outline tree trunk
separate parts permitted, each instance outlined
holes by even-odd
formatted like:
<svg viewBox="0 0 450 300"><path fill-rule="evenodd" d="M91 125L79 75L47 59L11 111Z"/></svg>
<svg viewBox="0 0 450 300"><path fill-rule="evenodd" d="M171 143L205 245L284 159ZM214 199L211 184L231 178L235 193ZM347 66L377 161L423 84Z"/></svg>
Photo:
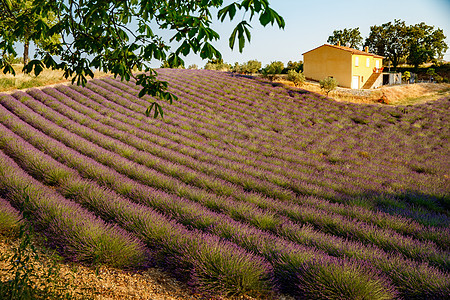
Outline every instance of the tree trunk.
<svg viewBox="0 0 450 300"><path fill-rule="evenodd" d="M29 57L29 41L25 41L24 46L23 58L23 62L24 66L28 63Z"/></svg>
<svg viewBox="0 0 450 300"><path fill-rule="evenodd" d="M399 63L399 57L398 59L397 55L393 55L392 64L393 64L394 72L397 72L397 67Z"/></svg>

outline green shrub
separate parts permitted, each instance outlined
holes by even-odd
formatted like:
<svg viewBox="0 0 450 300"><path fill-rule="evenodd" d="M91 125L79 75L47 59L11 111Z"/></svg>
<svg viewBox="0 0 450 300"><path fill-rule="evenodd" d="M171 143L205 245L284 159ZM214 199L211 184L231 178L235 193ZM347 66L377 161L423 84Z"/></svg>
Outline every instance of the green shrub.
<svg viewBox="0 0 450 300"><path fill-rule="evenodd" d="M260 62L256 60L249 60L248 62L244 63L241 67L241 71L246 74L251 74L258 73L261 68L262 65L261 62Z"/></svg>
<svg viewBox="0 0 450 300"><path fill-rule="evenodd" d="M41 299L73 299L75 286L70 284L67 275L62 277L59 267L59 256L53 254L50 258L50 262L43 260L41 255L34 246L32 235L30 227L23 225L20 230L19 242L11 254L4 254L2 260L9 261L9 267L4 270L13 277L8 280L0 283L0 299L13 299L18 300Z"/></svg>
<svg viewBox="0 0 450 300"><path fill-rule="evenodd" d="M295 86L299 86L303 84L305 81L305 77L303 73L301 72L297 72L294 70L289 70L287 76L287 80L288 80L294 83Z"/></svg>
<svg viewBox="0 0 450 300"><path fill-rule="evenodd" d="M444 78L443 77L439 75L435 75L435 77L434 78L437 83L441 83L444 82Z"/></svg>
<svg viewBox="0 0 450 300"><path fill-rule="evenodd" d="M266 66L262 71L264 77L269 79L271 81L275 80L277 77L277 75L281 74L284 68L284 66L283 62L279 61L274 61L276 62L271 62L271 64L267 65Z"/></svg>
<svg viewBox="0 0 450 300"><path fill-rule="evenodd" d="M326 93L328 97L329 92L335 89L338 85L338 84L337 80L332 77L328 77L324 79L319 81L320 86Z"/></svg>
<svg viewBox="0 0 450 300"><path fill-rule="evenodd" d="M303 63L302 61L296 62L289 61L286 68L288 71L293 70L294 70L299 73L303 71Z"/></svg>
<svg viewBox="0 0 450 300"><path fill-rule="evenodd" d="M0 282L0 299L30 300L31 299L73 299L74 295L75 285L70 284L69 276L74 274L69 274L62 277L59 266L60 257L54 253L44 259L42 255L35 246L33 227L26 221L30 216L33 213L26 208L23 212L23 219L16 210L11 207L8 202L0 198L0 217L6 215L20 223L17 235L18 239L17 246L9 253L1 253L0 260L10 263L3 271L11 276L10 280ZM30 202L29 197L26 196L24 202L28 206ZM0 219L0 224L4 219Z"/></svg>
<svg viewBox="0 0 450 300"><path fill-rule="evenodd" d="M0 237L2 236L9 237L13 237L19 235L20 227L23 223L22 218L19 212L12 207L9 202L1 198L0 199Z"/></svg>
<svg viewBox="0 0 450 300"><path fill-rule="evenodd" d="M204 69L209 70L226 71L230 71L232 70L232 66L229 64L224 62L223 59L212 59L214 60L209 60L208 62L204 67Z"/></svg>

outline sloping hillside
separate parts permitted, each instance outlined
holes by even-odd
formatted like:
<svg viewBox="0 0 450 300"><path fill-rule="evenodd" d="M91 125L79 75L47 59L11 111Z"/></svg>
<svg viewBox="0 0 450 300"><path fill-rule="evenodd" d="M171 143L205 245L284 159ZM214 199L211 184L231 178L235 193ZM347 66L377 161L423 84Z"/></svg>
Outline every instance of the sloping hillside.
<svg viewBox="0 0 450 300"><path fill-rule="evenodd" d="M0 95L0 198L4 198L17 210L32 212L29 221L48 238L50 245L72 260L122 267L143 268L150 264L157 264L201 291L216 295L265 297L280 292L310 299L362 298L367 299L404 299L443 298L450 293L449 136L449 98L413 106L397 106L361 105L339 102L302 90L294 91L230 74L201 70L180 70L160 69L159 75L179 98L172 106L164 105L165 119L146 118L143 113L149 102L136 97L140 89L133 84L105 78L90 81L85 88L64 85Z"/></svg>

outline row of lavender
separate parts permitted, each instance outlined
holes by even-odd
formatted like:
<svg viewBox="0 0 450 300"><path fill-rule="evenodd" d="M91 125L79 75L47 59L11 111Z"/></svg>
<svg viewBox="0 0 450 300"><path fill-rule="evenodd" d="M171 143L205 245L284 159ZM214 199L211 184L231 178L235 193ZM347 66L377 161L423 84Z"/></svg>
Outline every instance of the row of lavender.
<svg viewBox="0 0 450 300"><path fill-rule="evenodd" d="M366 166L358 164L356 170L347 165L340 167L347 169L346 176L342 176L340 170L333 174L332 169L335 164L329 168L324 164L322 164L313 168L309 166L305 173L304 167L300 172L291 171L295 166L283 170L285 177L280 179L280 177L274 178L269 178L272 182L276 182L283 186L289 185L289 187L295 191L316 195L335 201L340 196L334 191L330 191L330 187L337 186L336 189L351 197L346 197L351 202L356 198L361 198L361 195L369 198L373 198L380 203L402 208L405 215L416 217L420 222L433 224L437 223L448 224L448 218L444 215L435 214L410 206L406 207L405 201L399 201L391 195L384 193L382 198L379 194L372 195L371 192L376 191L381 194L386 189L386 185L391 190L390 186L386 184L386 178L398 178L403 181L407 180L415 186L420 185L421 188L435 189L440 188L439 192L445 200L445 188L448 180L441 173L436 176L426 176L419 174L410 174L406 176L391 173L387 174L381 172L387 168L380 169L373 167L378 173L367 180L361 181L359 177L367 177ZM441 212L442 210L440 203L436 203L436 199L426 199L427 201L418 197L417 202L424 204ZM320 169L320 176L313 174L314 185L308 182L308 173L315 170ZM252 162L254 167L258 162L260 167L263 165L260 160L251 160L244 156L245 163ZM300 185L298 181L293 184L286 183L286 176L290 180L292 177L301 179ZM258 173L263 177L272 172L266 170ZM230 151L223 151L222 156L227 155L233 157ZM366 156L370 155L365 151L355 151ZM97 92L103 92L97 87L92 88ZM279 170L279 167L272 165L272 169ZM355 183L360 187L359 190L354 188ZM196 143L199 137L192 137ZM378 186L373 186L375 181L379 182ZM341 186L343 182L347 186L345 189ZM302 153L302 157L309 153L308 152ZM394 164L392 168L398 170ZM227 166L232 168L232 163ZM238 163L239 170L242 170ZM140 108L135 107L136 111ZM420 182L426 180L426 183ZM400 194L398 198L404 195Z"/></svg>
<svg viewBox="0 0 450 300"><path fill-rule="evenodd" d="M377 190L379 194L387 190L388 196L393 193L392 191L395 186L397 188L396 192L403 198L409 198L409 200L414 201L419 204L424 203L430 207L435 208L439 211L441 211L441 203L435 200L445 198L445 190L447 179L442 176L442 172L446 170L445 166L438 164L432 168L438 169L441 174L437 174L437 176L427 176L428 174L418 174L427 169L423 166L417 165L413 167L420 172L413 173L409 167L405 167L406 163L400 159L392 159L392 157L386 157L386 155L377 160L372 157L371 149L364 149L367 150L352 151L348 152L351 156L353 151L359 156L366 158L372 158L370 159L358 160L346 158L346 163L337 163L340 159L332 158L334 159L328 158L326 159L334 163L328 163L327 167L325 163L320 163L320 170L326 169L336 169L336 164L340 173L347 168L346 174L348 175L351 164L347 163L357 164L356 170L350 170L357 173L358 178L365 178L369 180L374 180L373 175L369 179L366 174L375 172L369 170L373 169L376 173L375 180L379 182L380 187L374 188L369 185L368 186L364 183L360 184L360 189L352 192L354 194L361 194L366 195L366 194ZM429 195L434 193L436 197L432 197L426 201L420 197L414 197L418 194L408 190L409 188L417 186L418 182L421 186L421 189L428 189L427 194ZM305 157L308 155L313 156L316 151L313 150L309 151L305 151L296 154L301 157L301 160L310 161L312 160ZM393 197L380 197L377 195L376 199L383 204L390 204L396 200L389 199ZM428 222L433 223L440 222L433 216L426 215L421 217L423 222ZM442 134L440 138L437 142L438 149L441 149L441 160L442 158L442 152L445 134ZM335 195L328 195L321 192L321 195L330 198L336 198ZM411 211L406 209L402 212L411 216ZM393 203L397 206L404 206L405 203ZM366 139L361 139L363 145L365 140L370 140L370 134ZM395 131L392 128L389 133L394 135ZM215 128L212 133L217 136L217 131ZM390 168L382 166L387 164L388 162L390 164ZM413 147L407 147L405 151L406 152ZM428 159L427 164L429 165L433 165ZM377 164L374 163L380 161L381 167ZM324 156L322 152L319 151L320 156ZM388 135L388 138L392 140L392 136ZM390 153L385 148L384 152ZM419 142L423 145L423 139ZM385 144L378 141L377 144ZM406 182L409 186L404 187ZM346 187L347 193L350 189ZM444 107L446 102L442 102ZM401 157L405 157L404 152ZM409 193L404 194L404 190ZM370 163L371 159L375 162ZM361 131L360 133L354 135L361 135ZM363 193L361 192L361 188L363 188ZM439 130L439 126L435 127ZM433 147L437 145L431 144ZM395 181L391 179L395 177ZM341 182L345 182L345 180L341 180ZM330 149L335 149L333 148L327 147ZM428 153L427 159L430 155ZM386 192L382 195L385 196ZM315 136L312 133L311 136ZM379 156L375 156L376 159ZM298 159L297 161L294 163L298 163ZM397 182L401 180L402 182Z"/></svg>
<svg viewBox="0 0 450 300"><path fill-rule="evenodd" d="M260 292L267 288L267 282L273 277L271 267L256 256L242 251L236 246L230 246L214 237L219 234L233 237L248 247L259 248L259 252L264 253L273 260L273 264L277 266L278 279L280 286L283 282L288 282L288 277L296 277L303 271L302 286L312 286L316 282L308 282L315 278L314 272L323 272L323 268L334 267L333 272L341 272L345 269L355 269L355 275L362 276L368 272L366 280L374 286L375 292L389 297L395 294L388 281L374 271L344 260L337 260L325 255L318 251L298 246L232 221L223 216L212 213L206 215L200 210L203 221L214 218L208 229L214 232L215 236L186 231L179 225L173 224L162 215L157 215L145 206L139 206L120 196L74 174L73 170L57 162L30 145L1 125L1 134L2 148L32 175L48 184L55 185L61 194L83 204L105 219L113 221L134 232L150 246L157 248L163 247L166 258L176 255L177 263L194 264L195 277L203 288L214 291L225 291L237 293L256 291ZM37 145L49 148L70 166L75 167L85 175L91 173L91 178L100 181L114 182L119 186L117 191L128 192L144 201L155 200L147 196L152 192L148 188L137 184L85 157L81 157L62 144L50 138L3 111L2 121ZM198 216L189 216L189 211L197 214L202 207L193 207L178 201L182 206L181 211L184 222L198 222ZM14 162L7 161L9 175L16 171L19 182L28 176L21 171ZM168 206L174 206L172 201L162 194L158 200ZM65 233L55 231L51 233L52 240L59 241ZM6 193L11 199L11 189L15 188L7 185ZM68 213L74 213L62 202L62 207L67 209ZM302 271L307 264L312 266ZM296 262L297 267L291 265ZM436 273L438 277L442 274Z"/></svg>
<svg viewBox="0 0 450 300"><path fill-rule="evenodd" d="M340 226L333 232L339 235L348 236L352 234L363 241L368 240L375 244L391 250L397 250L413 258L429 257L430 261L434 261L438 264L447 265L446 255L429 243L423 243L400 235L388 230L379 229L362 222L358 224L337 215L320 218L316 218L324 213L309 207L292 205L285 205L279 202L266 200L265 206L291 217L295 221L312 223L323 228L335 226ZM168 178L165 174L157 173L147 168L137 167L135 172L116 167L117 170L140 181L177 194L182 194L187 198L194 201L198 201L204 205L213 207L217 210L228 213L238 219L243 219L263 229L276 231L282 228L282 235L291 235L296 229L287 225L286 221L249 204L242 205L240 202L251 202L247 199L253 196L252 201L256 200L256 194L245 196L246 192L241 190L236 191L234 198L238 198L239 192L243 193L239 202L223 201L219 196L196 189L192 186L185 186L182 182ZM53 113L45 113L48 118L52 119L61 126L68 128L82 136L95 140L97 144L110 148L117 152L120 156L101 148L95 147L93 152L78 147L77 150L96 159L104 164L112 164L105 157L111 157L116 161L123 155L148 167L163 169L170 162L158 160L153 163L154 158L127 145L116 142L112 139L95 133L74 122L59 118ZM34 103L36 111L45 111L45 107L38 107L41 102L20 98L23 102L31 107ZM29 92L42 101L48 103L42 94L38 98L39 90ZM27 111L20 113L25 118L30 118L33 114ZM201 174L186 173L185 177L201 176ZM60 110L70 114L70 109L61 106ZM317 233L313 235L319 240L321 235ZM357 253L360 247L356 247L352 252ZM169 169L164 173L170 173L174 169ZM19 111L10 104L9 108ZM207 176L203 176L205 181L209 180ZM53 134L46 129L48 135ZM183 169L178 168L183 175ZM331 248L334 243L329 243ZM131 167L133 163L127 163ZM322 239L327 240L326 235ZM265 200L260 197L259 201ZM234 186L229 186L231 190Z"/></svg>
<svg viewBox="0 0 450 300"><path fill-rule="evenodd" d="M229 205L221 203L221 196L230 196L239 202L254 203L261 207L269 208L296 221L310 223L330 233L347 237L351 236L364 242L370 242L391 250L396 250L414 258L435 255L434 247L405 237L390 230L382 229L360 222L356 223L337 214L330 214L307 205L300 206L265 198L265 196L247 192L238 186L226 182L164 159L146 153L142 150L151 149L154 145L132 136L126 136L115 128L105 126L98 122L86 120L85 115L80 114L56 101L38 90L28 92L40 101L30 100L23 96L16 95L23 102L37 111L45 111L46 107L41 104L41 101L56 110L71 117L75 122L51 112L41 113L56 123L105 148L110 149L121 157L125 157L149 168L136 171L140 174L127 172L126 175L177 194L181 194L185 197L211 206L213 201L215 209L226 211L238 218L248 219L248 215L253 216L253 220L247 220L265 229L276 230L284 222L266 211L258 211L258 207L245 205L239 211ZM447 235L445 230L440 231L421 228L412 232L421 237L430 237L438 242L445 241ZM113 153L100 149L96 149L96 156L111 157ZM59 97L63 102L70 103L74 106L80 106L76 101L65 99L60 93ZM208 189L215 193L206 192L193 187ZM151 172L154 174L151 178L142 174ZM58 96L56 92L48 89L48 93ZM180 180L172 179L166 175L176 177ZM99 130L88 130L86 126ZM408 223L410 231L414 226ZM191 161L191 166L195 166L195 161ZM122 140L127 144L117 141L116 139ZM91 156L87 151L79 150ZM89 114L89 110L85 110L85 114ZM161 172L150 171L155 169ZM107 136L113 136L117 139L111 138ZM77 124L82 122L84 126ZM99 131L107 135L99 134ZM405 221L400 219L398 223ZM100 161L105 164L105 160ZM440 258L440 254L435 254Z"/></svg>
<svg viewBox="0 0 450 300"><path fill-rule="evenodd" d="M336 105L332 105L329 101L325 101L319 98L314 102L318 103L322 103L320 112L316 108L314 112L316 115L318 112L322 119L325 119L334 113L339 113L341 119L345 119L350 117L354 119L362 117L364 110L359 108L355 109L355 106L346 106L340 105L341 107L338 106L339 110L336 109ZM364 139L357 142L362 143L372 142L366 146L370 151L376 151L380 148L386 153L386 146L380 147L386 143L380 143L379 139L383 137L383 135L375 137L378 139L372 138L371 134L381 133L385 133L386 129L376 131L370 130L370 126L358 125L360 126L353 126L354 124L346 127L344 133L347 133L348 130L353 130L349 132L351 134L342 134L341 132L341 137L349 136L354 138L354 135L359 132L362 131ZM318 128L318 132L315 127L313 132L307 128L298 128L295 118L291 118L290 126L284 126L284 128L289 127L300 129L302 130L296 130L303 134L292 137L294 141L300 141L306 138L304 136L315 136L311 133L316 133L321 134L326 136L322 139L326 141L329 139L329 136L333 136L334 132L332 131L342 131L343 128L339 128L332 123L327 125L327 122ZM448 114L442 114L432 120L431 124L424 124L428 126L432 125L434 129L425 131L429 135L435 133L440 133L440 140L436 141L437 143L441 143L445 141L445 131L440 130L446 128L445 125L448 120ZM425 114L426 112L420 110L415 113L410 112L408 113L405 112L403 117L398 111L382 111L385 114L394 115L402 119L407 120L417 126L411 126L412 130L413 129L419 130L420 125L413 121L418 118L417 115L422 113ZM411 156L418 154L413 152L412 155L406 155L406 153L412 150L418 150L423 151L423 148L417 147L417 144L423 144L420 136L425 132L421 132L417 135L412 132L408 131L406 132L409 136L407 138L411 139L410 136L415 137L419 137L418 143L413 147L411 147L415 145L408 145L402 151L402 156L407 160L411 158ZM393 142L392 135L395 134L397 135L396 139L404 139L405 137L401 131L403 124L396 124L395 131L388 130L388 137L392 143ZM371 111L367 112L368 116L370 116L369 120L376 119L374 117L375 113L381 111L379 109L373 109L372 113ZM306 106L303 111L301 111L302 114L311 115L310 107ZM215 111L216 114L220 114L220 110L225 110L226 106L222 104L221 105L218 110ZM276 118L271 120L276 123L280 123L280 119L279 115L275 114ZM383 165L384 160L376 161L376 165ZM441 171L445 170L444 166L436 166L433 168L441 168ZM441 109L441 112L445 112L445 102ZM229 104L231 102L230 99L225 99L225 103ZM196 83L194 83L189 79L189 87ZM255 113L247 112L246 115L255 115ZM280 140L280 135L276 137L275 136L275 140ZM275 101L280 102L280 97L277 97ZM423 160L426 161L430 157L424 157ZM286 107L288 103L282 103L285 104L281 107ZM220 99L220 97L215 96L215 99ZM424 156L422 155L418 155L419 158ZM205 82L202 82L202 86L204 86ZM270 97L268 97L269 102L271 101ZM234 108L231 113L235 112ZM384 158L385 154L380 157ZM250 107L254 110L252 106L246 106ZM402 146L401 143L397 146ZM302 109L304 106L302 102ZM427 141L429 143L429 136ZM351 155L353 153L346 153L349 154ZM181 78L179 75L177 78ZM360 110L363 110L362 114ZM407 121L401 121L404 123ZM403 142L409 142L407 140ZM296 144L291 142L290 144ZM366 149L360 149L363 150L368 150ZM406 170L407 172L411 170ZM274 103L270 103L269 105ZM281 138L283 137L281 134ZM398 167L395 169L399 169ZM406 162L410 163L409 161Z"/></svg>
<svg viewBox="0 0 450 300"><path fill-rule="evenodd" d="M174 152L169 156L148 155L152 147L159 147L160 154L170 150L169 143L173 146L185 137L173 134L172 139L158 139L148 124L155 121L140 121L135 113L125 107L140 109L139 104L133 104L126 98L109 96L115 102L129 102L115 107L127 113L121 115L108 107L115 104L98 95L98 87L95 93L73 87L93 99L84 98L69 88L60 87L58 91L46 88L45 93L36 90L29 92L38 102L20 93L13 95L27 105L28 109L10 97L2 98L2 104L33 126L76 150L69 155L58 151L60 144L42 145L45 135L33 139L29 135L33 128L21 129L14 125L21 122L9 115L3 119L7 126L42 150L76 170L82 175L110 188L134 201L154 208L170 215L181 223L221 237L250 251L256 252L269 262L274 269L279 285L287 289L286 284L291 282L290 278L300 276L303 288L321 284L320 279L332 280L322 274L331 276L345 267L354 270L354 275L358 276L370 269L369 275L378 279L374 281L378 289L392 296L392 290L384 276L388 276L403 295L413 295L417 292L421 295L446 292L448 288L448 276L423 262L427 261L448 270L448 253L441 250L432 243L420 241L425 238L438 241L445 236L445 231L422 226L409 220L395 217L389 219L397 231L415 236L420 239L409 238L381 228L390 226L383 223L385 214L377 213L368 214L369 222L378 220L377 227L359 221L353 228L351 219L339 217L339 213L365 217L357 208L348 213L346 207L333 205L327 214L323 209L329 205L320 199L308 197L299 198L287 189L279 189L278 194L268 195L275 198L265 198L264 182L258 186L255 177L249 176L245 177L249 185L243 189L222 175L228 172L214 173L214 165L203 165L203 169L195 169L195 163L185 155L179 160ZM65 194L64 184L54 178L60 173L64 173L61 168L36 166L36 161L27 166L27 162L31 157L18 155L19 149L8 150L10 155L32 174L43 181L53 178L45 183L58 185L65 196L83 200L83 195L73 191ZM119 223L122 227L129 228L117 206L110 208L108 213L101 212L105 203L94 209L92 202L85 202L87 207L108 220ZM199 270L209 271L203 264L194 276L205 285L214 281L211 277L207 283ZM365 243L351 242L328 234L348 236ZM92 195L102 192L90 185L82 191L93 190ZM104 175L112 172L103 166L108 166L123 174ZM408 282L412 277L420 279L422 287L418 289L417 282ZM88 157L70 159L82 153L95 160L90 162ZM140 138L140 136L158 140L152 144ZM393 255L384 252L381 248L402 253ZM306 269L302 269L311 258L315 262ZM148 190L148 185L163 189L166 193L153 189ZM60 170L53 176L48 176L49 170ZM195 258L205 263L204 254ZM405 259L404 255L411 257L417 262ZM29 108L43 115L45 119L34 113ZM332 256L339 257L338 261L330 260ZM202 142L198 135L194 142ZM139 189L132 188L140 182ZM148 195L152 195L153 200L149 202ZM71 130L65 132L60 126ZM15 137L4 145L11 144ZM182 196L181 201L174 194ZM170 198L169 204L163 201ZM410 224L413 229L407 232ZM341 267L332 267L333 263ZM179 249L175 256L180 256ZM348 257L356 260L347 261ZM377 244L380 248L369 244ZM297 251L304 253L302 257ZM364 267L368 262L370 267Z"/></svg>
<svg viewBox="0 0 450 300"><path fill-rule="evenodd" d="M302 278L316 278L310 276L308 272L325 272L317 266L323 265L322 268L326 268L327 272L341 272L345 269L353 269L354 275L364 282L368 282L377 285L377 292L380 288L379 284L383 285L384 297L388 291L392 296L392 290L386 286L386 282L374 271L363 267L359 264L351 263L345 260L334 260L315 250L292 245L270 236L266 238L264 232L255 231L231 220L227 220L225 216L218 216L211 220L211 214L207 215L206 210L200 211L201 207L195 207L190 209L200 215L189 216L188 210L181 211L184 223L190 219L196 221L190 225L210 228L213 224L218 227L211 229L216 234L220 233L225 237L232 237L247 247L253 247L273 260L273 255L279 255L283 258L281 262L277 260L271 262L276 266L278 280L286 280L286 276L293 276L296 272L300 272L306 261L313 259L313 267L303 274ZM20 138L5 130L2 136L6 140L4 146L6 151L20 162L28 171L47 183L59 185L65 196L74 197L79 201L88 201L87 206L95 210L105 218L112 219L121 224L133 228L137 224L129 225L133 217L124 213L122 206L129 207L131 204L115 204L108 203L114 198L111 193L104 195L101 190L88 182L82 182L70 176L71 171L67 170L51 161L45 155L40 155L33 149L26 145L20 145ZM68 164L82 164L77 169L86 173L98 171L90 176L94 179L103 178L103 182L108 174L108 170L99 166L95 166L95 162L91 161L86 157L80 161L76 153L67 153L63 156L66 150L63 145L56 143L50 144L51 140L41 133L32 139L37 144L44 144ZM419 276L428 279L434 277L439 285L439 289L431 288L431 290L445 290L445 280L441 282L445 275L424 265L419 267L416 263L397 257L396 263L403 261L402 268L396 267L396 271L401 270L402 276L414 271L415 268L426 269L426 274ZM23 128L15 127L16 131L20 132L24 135L33 136L33 128L25 128L25 124L18 119L10 118L8 124L12 127L16 124L24 125ZM163 231L162 236L169 234L160 223L147 219L145 223L139 220L138 224L154 224ZM387 254L366 251L366 255L373 256L372 261L377 262ZM123 183L127 179L112 177L108 182ZM408 287L406 282L400 286L409 293L416 287ZM383 262L384 268L392 269L392 260ZM198 224L201 215L204 221L212 224ZM149 192L145 191L140 196L145 199ZM230 231L230 224L236 224L234 230ZM314 282L304 286L310 287L319 282ZM361 277L365 272L369 272L368 277ZM124 216L130 217L127 221L121 220ZM398 274L396 280L401 282L402 278ZM137 194L132 192L122 186L122 190L127 190L132 194ZM104 212L105 206L109 206L108 212ZM295 261L301 265L292 266ZM154 232L147 237L155 237ZM89 170L89 166L98 167L93 169ZM245 274L248 274L248 269L244 269ZM104 200L100 203L96 203L100 199ZM253 241L247 240L253 236ZM119 203L127 200L120 199ZM323 282L324 286L330 282ZM72 136L71 141L77 138ZM31 114L31 118L37 117ZM220 272L225 271L221 267ZM174 244L179 245L179 241ZM239 256L244 255L239 252Z"/></svg>

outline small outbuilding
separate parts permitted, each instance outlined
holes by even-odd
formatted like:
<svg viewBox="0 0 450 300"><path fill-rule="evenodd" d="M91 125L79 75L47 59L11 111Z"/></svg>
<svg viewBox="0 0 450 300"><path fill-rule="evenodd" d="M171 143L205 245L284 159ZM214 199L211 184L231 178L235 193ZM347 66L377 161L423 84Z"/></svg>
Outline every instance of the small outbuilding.
<svg viewBox="0 0 450 300"><path fill-rule="evenodd" d="M383 69L382 64L383 57L369 52L367 46L364 51L338 45L325 44L307 52L303 53L303 58L304 68L303 72L306 78L318 81L328 77L332 77L336 79L341 87L356 89L366 89L375 88L383 84L383 80L381 74Z"/></svg>

